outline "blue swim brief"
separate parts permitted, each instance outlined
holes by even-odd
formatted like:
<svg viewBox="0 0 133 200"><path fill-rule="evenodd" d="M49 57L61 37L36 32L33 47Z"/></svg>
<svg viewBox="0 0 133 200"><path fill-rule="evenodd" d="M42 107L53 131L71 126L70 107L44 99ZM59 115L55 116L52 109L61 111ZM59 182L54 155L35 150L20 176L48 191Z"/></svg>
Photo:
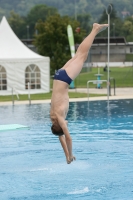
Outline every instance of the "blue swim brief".
<svg viewBox="0 0 133 200"><path fill-rule="evenodd" d="M69 77L64 69L61 69L57 70L54 76L55 81L56 80L59 80L65 82L70 85L72 81L73 80Z"/></svg>

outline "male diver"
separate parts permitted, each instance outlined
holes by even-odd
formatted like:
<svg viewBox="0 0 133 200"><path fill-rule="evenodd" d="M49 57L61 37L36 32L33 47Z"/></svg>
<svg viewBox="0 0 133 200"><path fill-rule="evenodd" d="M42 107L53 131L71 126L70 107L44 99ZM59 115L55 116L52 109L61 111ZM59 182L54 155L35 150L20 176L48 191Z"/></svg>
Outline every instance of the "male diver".
<svg viewBox="0 0 133 200"><path fill-rule="evenodd" d="M69 164L74 160L76 159L72 152L72 141L67 125L66 117L68 112L69 106L69 100L68 91L70 83L77 77L81 70L84 63L87 58L88 52L91 47L92 44L96 35L108 27L108 24L100 24L94 23L93 26L91 33L87 36L79 46L77 51L74 57L69 60L64 66L55 73L53 84L53 88L51 100L51 105L50 116L52 124L51 129L53 134L59 137L59 139L65 154L67 163Z"/></svg>

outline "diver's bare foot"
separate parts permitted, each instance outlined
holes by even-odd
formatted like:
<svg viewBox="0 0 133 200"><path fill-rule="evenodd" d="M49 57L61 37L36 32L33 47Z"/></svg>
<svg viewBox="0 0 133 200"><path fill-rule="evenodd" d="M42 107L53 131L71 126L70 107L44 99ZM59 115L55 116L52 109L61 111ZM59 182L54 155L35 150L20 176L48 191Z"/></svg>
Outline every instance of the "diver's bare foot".
<svg viewBox="0 0 133 200"><path fill-rule="evenodd" d="M108 24L102 24L94 23L93 26L93 30L95 30L97 34L104 30L108 27Z"/></svg>

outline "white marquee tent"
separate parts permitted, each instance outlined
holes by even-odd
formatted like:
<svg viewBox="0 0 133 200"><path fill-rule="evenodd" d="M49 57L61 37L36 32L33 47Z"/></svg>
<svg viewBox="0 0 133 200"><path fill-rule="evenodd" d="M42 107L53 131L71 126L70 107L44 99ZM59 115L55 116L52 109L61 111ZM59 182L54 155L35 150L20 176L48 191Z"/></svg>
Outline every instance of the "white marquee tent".
<svg viewBox="0 0 133 200"><path fill-rule="evenodd" d="M28 92L28 81L30 84L30 92L31 94L40 93L45 93L50 91L50 61L49 57L47 57L41 56L36 53L32 51L21 42L12 30L7 21L5 17L4 16L0 24L0 95L7 95L11 94L12 88L19 94L27 94Z"/></svg>

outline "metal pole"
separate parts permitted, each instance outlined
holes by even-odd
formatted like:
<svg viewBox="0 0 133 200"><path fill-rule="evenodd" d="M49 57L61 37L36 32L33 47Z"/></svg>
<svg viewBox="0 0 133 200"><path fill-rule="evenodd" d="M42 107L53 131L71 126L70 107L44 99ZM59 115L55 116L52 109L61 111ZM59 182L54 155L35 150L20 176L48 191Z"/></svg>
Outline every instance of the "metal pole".
<svg viewBox="0 0 133 200"><path fill-rule="evenodd" d="M115 23L113 23L113 37L115 37Z"/></svg>
<svg viewBox="0 0 133 200"><path fill-rule="evenodd" d="M110 52L110 47L109 49L110 41L110 14L108 14L108 25L109 23L108 30L108 69L107 67L108 71L107 69L108 73L107 79L108 81L108 102L109 100L109 83L110 85L109 80L109 64L110 56L109 58L110 54L109 56Z"/></svg>
<svg viewBox="0 0 133 200"><path fill-rule="evenodd" d="M108 26L109 24L108 29L108 69L107 67L108 71L107 69L108 73L108 77L107 78L108 82L107 86L108 92L108 107L109 105L109 89L110 79L109 81L110 77L109 79L110 74L109 73L109 69L110 55L110 15L112 11L112 7L110 3L108 6L108 8L106 8L106 12L108 16ZM110 12L109 10L110 8Z"/></svg>
<svg viewBox="0 0 133 200"><path fill-rule="evenodd" d="M13 91L13 87L12 90L12 103L14 107L14 98Z"/></svg>
<svg viewBox="0 0 133 200"><path fill-rule="evenodd" d="M115 95L115 78L114 80L114 97Z"/></svg>
<svg viewBox="0 0 133 200"><path fill-rule="evenodd" d="M87 91L88 103L88 110L89 108L89 81L87 81Z"/></svg>
<svg viewBox="0 0 133 200"><path fill-rule="evenodd" d="M109 87L109 96L111 96L111 78L109 78L109 84L110 82Z"/></svg>
<svg viewBox="0 0 133 200"><path fill-rule="evenodd" d="M75 20L77 20L77 16L76 7L76 0L74 0L74 4L75 14Z"/></svg>
<svg viewBox="0 0 133 200"><path fill-rule="evenodd" d="M25 26L27 27L27 39L29 39L29 25Z"/></svg>
<svg viewBox="0 0 133 200"><path fill-rule="evenodd" d="M88 98L88 102L89 100L89 82L87 82L87 90L88 96L87 94Z"/></svg>
<svg viewBox="0 0 133 200"><path fill-rule="evenodd" d="M30 83L28 81L28 93L29 105L31 105L30 92Z"/></svg>

